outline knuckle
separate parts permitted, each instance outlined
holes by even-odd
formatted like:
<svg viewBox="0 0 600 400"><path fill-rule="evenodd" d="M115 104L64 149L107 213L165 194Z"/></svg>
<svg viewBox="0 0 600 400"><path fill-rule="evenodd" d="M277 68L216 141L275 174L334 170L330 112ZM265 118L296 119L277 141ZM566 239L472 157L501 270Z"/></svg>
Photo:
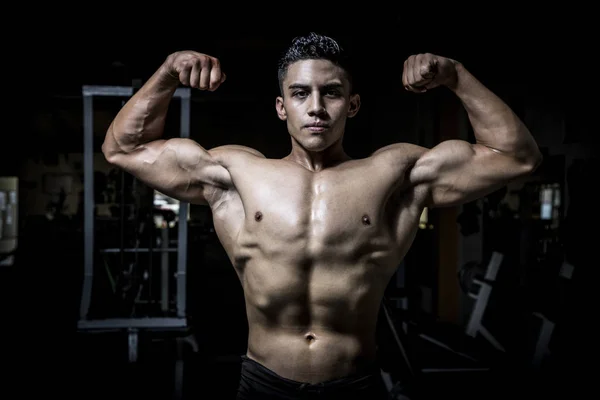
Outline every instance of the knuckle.
<svg viewBox="0 0 600 400"><path fill-rule="evenodd" d="M198 57L194 59L194 65L197 67L204 67L204 66L206 63L204 57Z"/></svg>

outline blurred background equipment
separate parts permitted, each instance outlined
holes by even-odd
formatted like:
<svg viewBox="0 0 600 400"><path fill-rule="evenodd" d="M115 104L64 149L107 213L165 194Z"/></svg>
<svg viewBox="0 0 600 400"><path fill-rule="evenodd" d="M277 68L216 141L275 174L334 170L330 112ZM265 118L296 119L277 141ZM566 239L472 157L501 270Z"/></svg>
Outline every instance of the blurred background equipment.
<svg viewBox="0 0 600 400"><path fill-rule="evenodd" d="M14 262L15 253L17 249L18 243L18 177L0 177L0 266L12 266Z"/></svg>
<svg viewBox="0 0 600 400"><path fill-rule="evenodd" d="M115 333L126 342L127 360L134 364L142 357L140 341L146 339L150 343L160 341L174 342L173 355L173 391L181 394L183 382L184 347L189 346L197 352L197 346L190 332L186 310L186 289L188 204L178 202L148 187L122 170L110 174L101 182L95 182L94 150L94 98L99 97L128 97L134 95L134 87L84 86L82 90L84 106L84 270L78 329L83 333ZM180 101L180 137L189 137L190 88L178 88L173 96ZM108 213L99 212L99 205L112 202Z"/></svg>

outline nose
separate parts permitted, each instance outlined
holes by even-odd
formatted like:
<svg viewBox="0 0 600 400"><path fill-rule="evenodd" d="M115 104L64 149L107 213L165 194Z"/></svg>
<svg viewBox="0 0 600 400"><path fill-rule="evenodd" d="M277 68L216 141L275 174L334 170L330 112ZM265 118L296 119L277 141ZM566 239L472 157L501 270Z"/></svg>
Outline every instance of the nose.
<svg viewBox="0 0 600 400"><path fill-rule="evenodd" d="M311 101L308 112L310 116L316 116L321 115L325 113L325 109L323 100L321 96L316 95L311 97Z"/></svg>

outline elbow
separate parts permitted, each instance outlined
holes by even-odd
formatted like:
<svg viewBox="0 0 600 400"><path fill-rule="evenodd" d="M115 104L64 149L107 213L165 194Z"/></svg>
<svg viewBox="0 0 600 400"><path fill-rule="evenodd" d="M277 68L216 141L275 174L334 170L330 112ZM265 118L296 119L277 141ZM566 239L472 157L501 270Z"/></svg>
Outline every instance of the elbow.
<svg viewBox="0 0 600 400"><path fill-rule="evenodd" d="M121 151L118 144L114 138L114 135L112 131L112 124L108 130L103 143L102 142L101 150L106 160L110 164L116 164L116 159L118 155Z"/></svg>
<svg viewBox="0 0 600 400"><path fill-rule="evenodd" d="M525 175L529 175L534 173L538 169L542 163L544 158L540 150L536 147L532 152L532 153L523 159L522 163L524 167L524 171Z"/></svg>
<svg viewBox="0 0 600 400"><path fill-rule="evenodd" d="M107 141L104 141L104 142L101 147L102 154L103 154L106 161L110 164L115 164L115 156L117 153Z"/></svg>

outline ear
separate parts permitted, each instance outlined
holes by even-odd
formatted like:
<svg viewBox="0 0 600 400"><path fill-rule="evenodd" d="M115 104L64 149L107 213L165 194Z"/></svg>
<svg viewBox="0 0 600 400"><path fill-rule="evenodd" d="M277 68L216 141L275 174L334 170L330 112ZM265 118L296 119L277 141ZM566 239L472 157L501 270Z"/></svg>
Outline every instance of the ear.
<svg viewBox="0 0 600 400"><path fill-rule="evenodd" d="M279 119L283 121L287 119L287 116L286 111L284 105L283 98L279 95L276 99L276 109Z"/></svg>
<svg viewBox="0 0 600 400"><path fill-rule="evenodd" d="M355 116L359 110L361 105L360 101L360 97L358 94L354 94L350 96L350 102L348 110L348 115L347 113L348 118L351 118Z"/></svg>

